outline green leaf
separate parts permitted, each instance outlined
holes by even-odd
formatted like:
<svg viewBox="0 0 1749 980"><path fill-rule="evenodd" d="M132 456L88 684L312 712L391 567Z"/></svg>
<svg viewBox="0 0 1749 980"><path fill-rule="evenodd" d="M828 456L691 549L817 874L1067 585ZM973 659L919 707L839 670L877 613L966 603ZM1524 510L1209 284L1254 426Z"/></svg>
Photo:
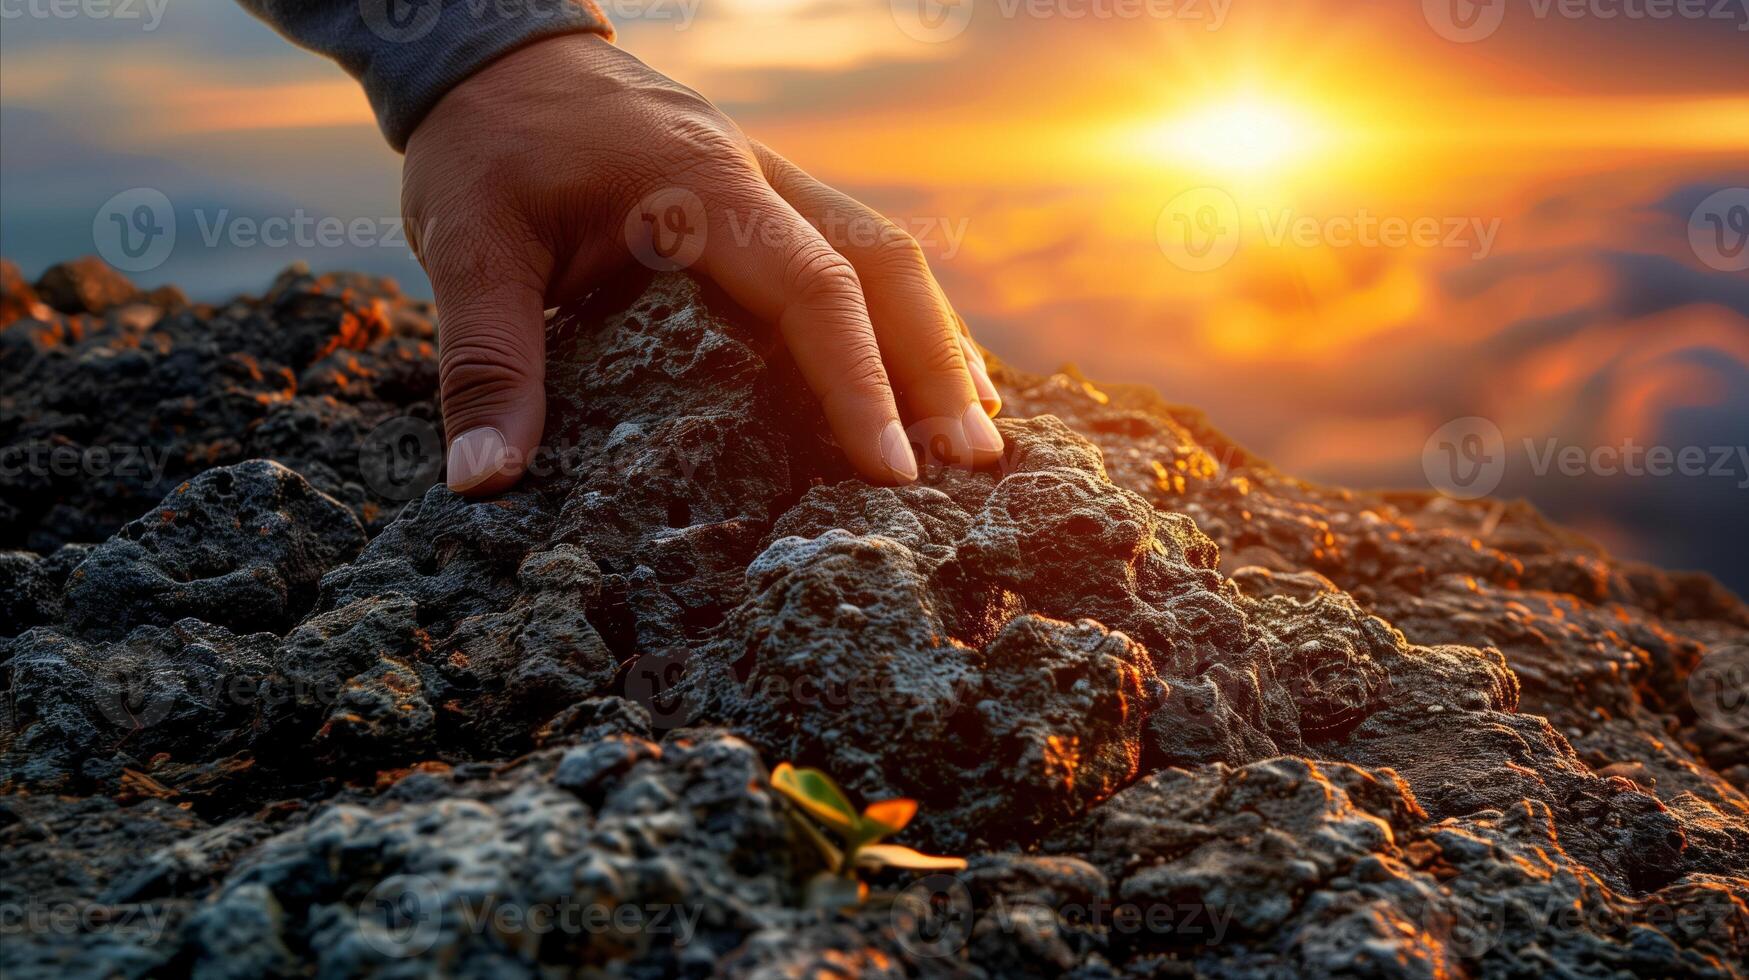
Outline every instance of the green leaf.
<svg viewBox="0 0 1749 980"><path fill-rule="evenodd" d="M873 844L861 848L856 854L857 866L872 868L889 867L910 870L930 871L945 870L962 870L968 863L962 858L928 855L900 845Z"/></svg>
<svg viewBox="0 0 1749 980"><path fill-rule="evenodd" d="M830 777L818 770L807 768L797 769L786 762L779 765L771 774L771 785L810 815L849 841L853 841L858 833L860 821L859 815Z"/></svg>

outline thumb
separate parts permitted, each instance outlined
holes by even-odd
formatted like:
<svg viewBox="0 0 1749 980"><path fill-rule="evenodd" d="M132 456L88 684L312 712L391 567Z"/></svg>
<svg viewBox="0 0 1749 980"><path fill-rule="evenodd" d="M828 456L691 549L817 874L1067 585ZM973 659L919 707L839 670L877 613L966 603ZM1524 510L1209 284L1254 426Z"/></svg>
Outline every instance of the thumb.
<svg viewBox="0 0 1749 980"><path fill-rule="evenodd" d="M541 437L545 417L544 374L545 361L544 286L550 262L533 242L507 250L482 241L468 246L464 255L436 259L428 265L437 307L441 410L449 443L446 461L447 483L452 490L472 496L492 495L513 486L522 476Z"/></svg>

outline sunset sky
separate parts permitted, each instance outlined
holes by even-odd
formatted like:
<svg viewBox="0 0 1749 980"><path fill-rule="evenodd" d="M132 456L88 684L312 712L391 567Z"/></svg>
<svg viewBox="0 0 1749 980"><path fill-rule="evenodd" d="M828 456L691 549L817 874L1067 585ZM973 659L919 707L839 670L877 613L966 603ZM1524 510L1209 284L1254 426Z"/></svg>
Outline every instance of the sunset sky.
<svg viewBox="0 0 1749 980"><path fill-rule="evenodd" d="M1749 186L1749 0L1301 0L839 0L618 0L604 5L628 50L715 100L752 135L911 229L978 338L1005 358L1037 371L1073 361L1094 377L1152 383L1296 475L1363 486L1427 486L1422 453L1433 432L1452 419L1479 415L1500 428L1509 454L1502 494L1527 497L1624 554L1711 571L1749 593L1749 448L1749 379ZM208 247L198 229L219 214L390 218L398 212L399 158L383 144L358 88L333 65L288 45L226 0L129 0L134 18L43 16L48 0L3 0L0 52L0 249L33 276L51 261L92 252L92 215L117 191L153 186L174 201L182 234L172 258L137 281L176 281L204 299L259 288L290 260L390 274L422 294L425 280L403 247ZM1725 450L1731 469L1706 475L1566 476L1534 465L1550 440L1587 451L1628 445Z"/></svg>

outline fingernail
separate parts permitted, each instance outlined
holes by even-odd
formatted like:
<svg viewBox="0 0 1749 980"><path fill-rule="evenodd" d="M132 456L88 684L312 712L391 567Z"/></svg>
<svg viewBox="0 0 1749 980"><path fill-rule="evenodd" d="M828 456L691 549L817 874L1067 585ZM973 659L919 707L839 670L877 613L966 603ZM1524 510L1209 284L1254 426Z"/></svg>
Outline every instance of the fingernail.
<svg viewBox="0 0 1749 980"><path fill-rule="evenodd" d="M987 368L985 359L981 352L968 335L961 333L958 337L968 364L974 364L980 368Z"/></svg>
<svg viewBox="0 0 1749 980"><path fill-rule="evenodd" d="M1001 405L1001 397L990 378L984 361L973 343L962 333L960 340L975 389L986 414L993 417L999 412Z"/></svg>
<svg viewBox="0 0 1749 980"><path fill-rule="evenodd" d="M1001 396L987 375L981 367L975 365L970 368L975 390L978 395L985 414L992 417L999 412L1001 405Z"/></svg>
<svg viewBox="0 0 1749 980"><path fill-rule="evenodd" d="M986 412L982 404L974 402L968 405L962 417L962 424L968 443L973 450L988 453L1000 453L1004 446L1003 441L994 424Z"/></svg>
<svg viewBox="0 0 1749 980"><path fill-rule="evenodd" d="M447 455L448 487L457 492L464 492L498 473L504 464L507 454L507 443L502 433L494 427L484 426L469 430L452 441Z"/></svg>
<svg viewBox="0 0 1749 980"><path fill-rule="evenodd" d="M880 445L881 457L891 472L903 482L910 482L917 479L918 471L915 457L904 432L897 420L891 420L881 434Z"/></svg>

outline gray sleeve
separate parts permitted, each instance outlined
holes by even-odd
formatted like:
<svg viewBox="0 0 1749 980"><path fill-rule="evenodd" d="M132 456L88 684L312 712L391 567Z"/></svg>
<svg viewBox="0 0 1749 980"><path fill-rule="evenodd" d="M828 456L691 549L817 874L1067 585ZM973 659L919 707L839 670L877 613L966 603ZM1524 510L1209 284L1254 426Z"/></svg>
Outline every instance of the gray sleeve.
<svg viewBox="0 0 1749 980"><path fill-rule="evenodd" d="M332 58L362 84L386 139L399 152L424 115L449 89L489 61L533 41L561 34L587 32L613 38L612 26L593 0L239 0L242 6L296 44Z"/></svg>

